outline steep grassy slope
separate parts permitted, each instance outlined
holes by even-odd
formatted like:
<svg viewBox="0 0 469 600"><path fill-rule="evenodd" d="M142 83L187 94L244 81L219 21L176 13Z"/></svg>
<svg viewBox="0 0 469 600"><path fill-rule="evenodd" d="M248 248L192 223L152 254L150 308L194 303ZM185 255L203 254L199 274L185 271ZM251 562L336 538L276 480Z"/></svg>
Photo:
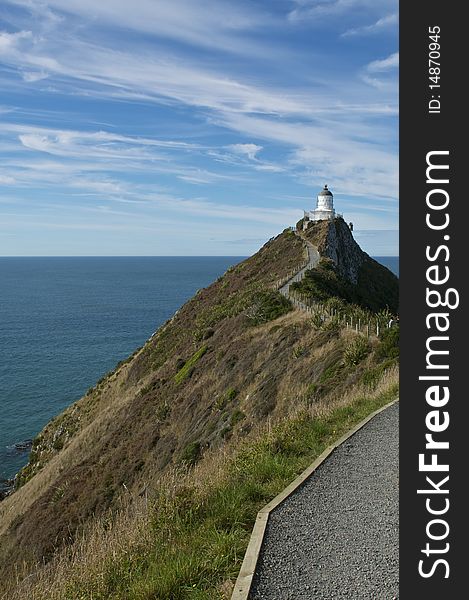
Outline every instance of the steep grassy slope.
<svg viewBox="0 0 469 600"><path fill-rule="evenodd" d="M291 232L285 232L265 245L256 255L233 268L208 288L201 290L132 357L103 379L84 397L51 422L34 441L30 462L18 477L19 490L0 504L1 559L8 561L50 556L54 549L75 532L87 519L113 505L124 489L139 491L170 464L182 461L192 444L196 444L201 454L206 447L222 443L233 427L233 414L247 394L262 367L260 360L262 345L257 346L254 324L288 310L283 298L271 291L272 284L304 260L304 249L301 241ZM272 403L270 396L271 385L261 386L248 409L252 415L269 412L262 403ZM236 427L249 428L249 418Z"/></svg>
<svg viewBox="0 0 469 600"><path fill-rule="evenodd" d="M333 407L353 390L373 390L395 362L395 340L366 339L329 322L319 325L305 313L291 310L290 303L272 289L275 283L305 260L303 242L289 230L268 242L257 254L233 268L208 288L200 291L137 352L100 381L88 394L51 422L35 440L30 462L18 478L18 490L0 504L0 563L7 571L22 562L48 561L56 550L73 542L76 536L101 516L143 498L159 497L161 486L158 482L176 467L184 470L195 465L200 469L222 451L229 454L244 443L253 443L266 420L273 423L314 407ZM238 526L248 535L252 513ZM266 481L267 488L274 492L285 481L281 477L276 486ZM153 546L165 533L154 530ZM254 503L254 508L268 496L263 491ZM108 597L92 593L85 598ZM132 597L161 597L153 595Z"/></svg>

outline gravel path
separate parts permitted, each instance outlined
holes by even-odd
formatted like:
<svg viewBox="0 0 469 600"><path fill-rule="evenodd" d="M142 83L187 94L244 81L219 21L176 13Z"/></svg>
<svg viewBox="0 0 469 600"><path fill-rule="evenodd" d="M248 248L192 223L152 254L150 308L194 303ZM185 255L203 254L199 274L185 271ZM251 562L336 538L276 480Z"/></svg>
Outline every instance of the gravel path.
<svg viewBox="0 0 469 600"><path fill-rule="evenodd" d="M300 308L306 309L306 305L290 297L290 285L295 282L299 282L304 278L306 271L316 267L320 259L319 253L315 246L308 241L304 239L297 233L296 233L303 241L306 244L308 256L308 263L294 275L283 285L278 290L280 293L291 300Z"/></svg>
<svg viewBox="0 0 469 600"><path fill-rule="evenodd" d="M309 479L270 514L263 544L249 598L253 600L298 600L302 599L391 600L398 597L398 425L399 404L395 404L378 415L334 452Z"/></svg>

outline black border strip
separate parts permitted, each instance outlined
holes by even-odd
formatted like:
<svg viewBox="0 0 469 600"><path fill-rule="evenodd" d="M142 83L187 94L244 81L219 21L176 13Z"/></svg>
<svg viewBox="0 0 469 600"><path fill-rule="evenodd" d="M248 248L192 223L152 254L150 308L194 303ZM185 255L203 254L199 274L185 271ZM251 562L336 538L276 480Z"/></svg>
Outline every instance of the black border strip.
<svg viewBox="0 0 469 600"><path fill-rule="evenodd" d="M463 3L430 1L400 3L400 306L401 342L400 441L400 598L453 599L465 597L466 561L468 539L465 489L469 443L468 386L466 378L469 328L465 318L467 275L469 228L465 220L466 196L462 188L467 168L464 163L467 153L462 139L468 129L463 88L466 79L467 35L463 31L467 26L462 15ZM429 28L439 27L439 57L432 55L440 64L439 88L429 89L434 72L429 73ZM428 287L443 294L451 287L450 302L454 304L459 294L458 308L429 307L426 296ZM436 440L449 442L449 449L425 449L429 427L443 424L448 417L450 426L432 436ZM422 452L427 465L435 452L438 465L449 465L448 472L419 470L419 456ZM437 331L436 318L425 319L432 313L448 314L449 329L445 332ZM427 183L427 155L431 151L449 152L428 157L431 162L449 166L449 170L431 169ZM433 229L426 223L427 213L432 224L443 224L448 213L449 225L441 230ZM448 206L440 210L429 208L426 200L430 191L429 202L444 204L448 195ZM438 99L441 104L438 113L429 111L429 101ZM429 355L426 345L450 352L440 355ZM450 277L446 283L430 284L427 277L442 279L448 272ZM445 386L449 389L449 400L436 406ZM426 395L430 386L437 386L432 397L435 401L431 407ZM422 379L418 376L450 376L448 381ZM442 510L448 506L448 510L440 515L431 515L428 510ZM433 489L434 493L417 494L418 489ZM448 369L428 367L427 358L431 365L447 365ZM449 492L437 494L434 485ZM421 570L429 576L419 575L419 563L422 559ZM433 102L430 108L437 111L439 103ZM447 340L429 338L447 335ZM449 526L438 522L428 523L439 518ZM427 475L434 481L433 487L426 479ZM430 540L428 533L436 537L442 540ZM434 293L430 301L438 303ZM449 475L447 483L439 483ZM438 268L427 272L432 265ZM426 554L427 542L431 551Z"/></svg>

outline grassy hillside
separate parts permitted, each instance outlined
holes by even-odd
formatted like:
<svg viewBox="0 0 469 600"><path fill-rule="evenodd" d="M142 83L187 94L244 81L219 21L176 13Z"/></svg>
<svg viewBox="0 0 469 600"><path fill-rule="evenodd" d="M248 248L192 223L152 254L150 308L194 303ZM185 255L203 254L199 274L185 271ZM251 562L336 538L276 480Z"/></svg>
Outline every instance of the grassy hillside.
<svg viewBox="0 0 469 600"><path fill-rule="evenodd" d="M5 557L20 548L19 555L23 557L31 553L49 556L60 541L68 538L88 518L112 505L122 492L123 486L137 491L155 474L159 474L171 463L178 463L190 443L197 442L204 447L224 443L222 432L229 426L230 411L239 400L228 400L223 410L214 410L213 403L223 404L222 398L230 388L236 388L240 393L251 384L248 374L255 348L250 344L255 323L276 315L279 308L271 305L283 301L271 290L274 282L304 260L304 249L300 240L289 231L268 242L255 256L231 269L215 283L199 292L188 302L135 354L102 379L81 399L48 424L34 441L30 461L18 478L18 491L0 504L0 536L9 529L14 535L2 539L1 550ZM282 306L279 313L291 307ZM263 393L257 393L261 404Z"/></svg>
<svg viewBox="0 0 469 600"><path fill-rule="evenodd" d="M256 255L234 267L210 287L200 291L140 349L94 386L84 397L51 422L34 441L30 461L18 478L17 491L0 504L0 563L6 574L7 598L220 598L226 596L240 563L256 511L314 458L330 440L367 412L396 395L396 334L367 337L344 328L332 319L318 322L305 312L293 311L289 301L275 291L274 284L305 261L304 243L289 230L268 242ZM31 572L37 572L16 589L12 582Z"/></svg>
<svg viewBox="0 0 469 600"><path fill-rule="evenodd" d="M375 387L362 385L340 399L303 406L279 422L256 429L256 435L244 440L237 449L232 446L223 454L211 452L190 472L175 470L167 474L153 490L149 498L144 497L124 499L119 510L112 515L92 521L81 539L53 559L48 568L39 568L34 577L28 577L5 596L10 600L88 600L228 599L243 558L257 511L278 493L331 443L368 414L395 398L397 394L397 371L390 368Z"/></svg>

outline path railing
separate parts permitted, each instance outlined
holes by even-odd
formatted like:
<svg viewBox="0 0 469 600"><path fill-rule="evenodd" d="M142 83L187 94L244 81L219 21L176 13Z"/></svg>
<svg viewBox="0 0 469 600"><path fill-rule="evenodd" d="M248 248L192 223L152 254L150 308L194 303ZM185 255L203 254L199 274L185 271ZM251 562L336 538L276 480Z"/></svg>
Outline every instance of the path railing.
<svg viewBox="0 0 469 600"><path fill-rule="evenodd" d="M289 299L292 303L294 307L309 314L318 327L326 329L335 326L365 335L366 337L377 336L385 329L395 325L398 323L397 319L390 311L384 310L378 313L372 313L358 307L355 310L352 305L348 310L329 306L327 302L317 300L294 290L289 290Z"/></svg>

